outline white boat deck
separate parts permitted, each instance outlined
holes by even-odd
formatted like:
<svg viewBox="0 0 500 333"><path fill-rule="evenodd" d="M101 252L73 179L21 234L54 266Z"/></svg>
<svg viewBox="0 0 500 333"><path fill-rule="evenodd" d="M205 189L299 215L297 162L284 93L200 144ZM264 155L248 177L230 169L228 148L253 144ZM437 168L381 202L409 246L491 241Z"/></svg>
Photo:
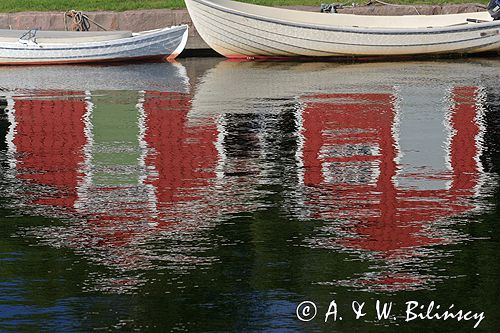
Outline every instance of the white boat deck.
<svg viewBox="0 0 500 333"><path fill-rule="evenodd" d="M35 36L37 43L64 44L68 44L97 42L121 39L131 37L134 35L129 31L104 31L92 32L88 31L84 32L74 31L49 31L37 30ZM28 30L8 30L0 29L0 43L14 43L18 42L19 38L28 32Z"/></svg>

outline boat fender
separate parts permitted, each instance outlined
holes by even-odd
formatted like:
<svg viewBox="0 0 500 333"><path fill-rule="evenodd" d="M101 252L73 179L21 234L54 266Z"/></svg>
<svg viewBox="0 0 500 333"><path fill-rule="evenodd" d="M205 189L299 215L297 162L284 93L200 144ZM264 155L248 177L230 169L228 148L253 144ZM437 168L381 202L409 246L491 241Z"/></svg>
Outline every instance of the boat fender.
<svg viewBox="0 0 500 333"><path fill-rule="evenodd" d="M499 20L500 18L500 0L491 0L487 8L488 10L488 11L494 20Z"/></svg>

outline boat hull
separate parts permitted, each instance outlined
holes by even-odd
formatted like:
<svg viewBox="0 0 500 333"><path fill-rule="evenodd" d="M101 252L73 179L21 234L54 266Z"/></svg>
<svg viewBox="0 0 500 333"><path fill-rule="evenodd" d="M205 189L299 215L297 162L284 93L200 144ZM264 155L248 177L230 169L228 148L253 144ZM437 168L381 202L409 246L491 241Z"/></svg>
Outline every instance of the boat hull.
<svg viewBox="0 0 500 333"><path fill-rule="evenodd" d="M0 65L34 65L67 64L96 63L107 62L162 59L173 60L180 54L186 45L188 32L186 25L154 30L135 34L131 37L105 41L76 43L33 43L25 44L18 42L0 42Z"/></svg>
<svg viewBox="0 0 500 333"><path fill-rule="evenodd" d="M456 14L456 19L463 20L463 24L454 24L432 27L366 27L351 25L336 26L332 24L293 21L286 18L290 16L290 10L271 8L270 12L275 15L266 16L265 12L259 8L261 15L226 6L233 1L186 0L187 7L197 30L206 43L216 51L229 58L270 58L293 57L353 57L433 55L448 54L462 54L495 51L500 49L500 21L484 21L485 13ZM335 19L337 14L327 14L299 12L310 16L318 14ZM263 7L244 3L243 8ZM466 22L468 17L481 23ZM451 15L446 15L446 20L452 21ZM281 19L279 10L284 11ZM419 20L408 18L414 22Z"/></svg>

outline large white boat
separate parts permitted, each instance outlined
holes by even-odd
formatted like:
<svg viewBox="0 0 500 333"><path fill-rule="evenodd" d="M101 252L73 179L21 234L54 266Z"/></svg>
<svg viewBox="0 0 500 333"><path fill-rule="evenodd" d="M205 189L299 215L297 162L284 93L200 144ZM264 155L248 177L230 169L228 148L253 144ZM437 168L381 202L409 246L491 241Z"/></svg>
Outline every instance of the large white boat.
<svg viewBox="0 0 500 333"><path fill-rule="evenodd" d="M186 4L197 31L209 46L219 53L229 58L329 57L411 56L416 55L465 54L500 50L500 20L495 20L487 10L483 12L442 15L371 16L363 15L319 13L261 6L228 0L185 0Z"/></svg>
<svg viewBox="0 0 500 333"><path fill-rule="evenodd" d="M89 32L26 30L0 30L0 65L60 64L79 63L94 63L141 59L161 58L174 59L181 53L187 43L188 29L187 25L181 25L172 27L134 33L126 31L111 31Z"/></svg>

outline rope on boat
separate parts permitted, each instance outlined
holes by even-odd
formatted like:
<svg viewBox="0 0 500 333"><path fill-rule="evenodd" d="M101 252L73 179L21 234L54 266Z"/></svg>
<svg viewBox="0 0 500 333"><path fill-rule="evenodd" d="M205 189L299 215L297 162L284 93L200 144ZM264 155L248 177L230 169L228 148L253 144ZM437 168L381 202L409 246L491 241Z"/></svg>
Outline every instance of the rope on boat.
<svg viewBox="0 0 500 333"><path fill-rule="evenodd" d="M414 8L417 14L417 15L421 15L416 6L409 5L393 4L389 3L379 0L369 0L369 2L365 5L367 6L371 5L375 3L377 3L388 6L403 7L410 6Z"/></svg>
<svg viewBox="0 0 500 333"><path fill-rule="evenodd" d="M359 6L354 3L348 2L341 4L321 4L320 9L321 12L332 13L337 13L337 9L343 9L344 7L348 7L352 8L356 7L369 6L375 4L379 4L388 6L405 7L409 6L416 10L417 15L421 15L417 8L415 6L409 5L394 4L385 2L380 0L369 0L369 2L364 5Z"/></svg>
<svg viewBox="0 0 500 333"><path fill-rule="evenodd" d="M107 30L106 28L91 19L87 15L80 11L73 10L69 10L64 13L64 20L65 30L68 31L68 25L67 18L71 18L71 31L89 31L91 22L103 30Z"/></svg>

